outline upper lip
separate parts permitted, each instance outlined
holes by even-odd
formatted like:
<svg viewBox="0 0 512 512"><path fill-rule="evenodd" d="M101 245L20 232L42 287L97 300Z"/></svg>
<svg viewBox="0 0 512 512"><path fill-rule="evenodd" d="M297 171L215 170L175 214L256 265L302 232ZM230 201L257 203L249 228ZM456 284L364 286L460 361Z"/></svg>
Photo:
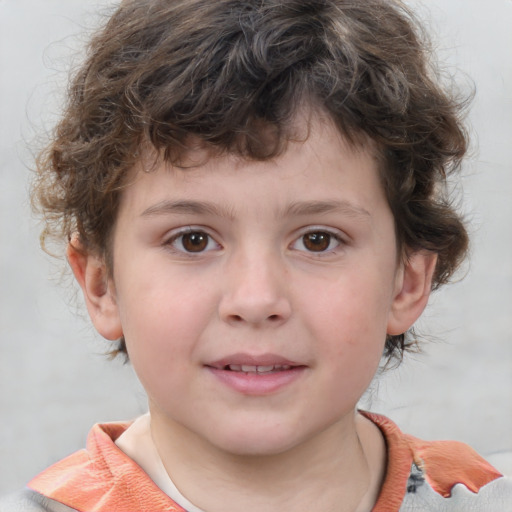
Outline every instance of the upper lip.
<svg viewBox="0 0 512 512"><path fill-rule="evenodd" d="M289 366L293 367L300 366L306 366L279 355L269 353L265 354L255 355L241 353L237 353L222 358L218 360L209 363L205 366L221 369L232 365L257 366Z"/></svg>

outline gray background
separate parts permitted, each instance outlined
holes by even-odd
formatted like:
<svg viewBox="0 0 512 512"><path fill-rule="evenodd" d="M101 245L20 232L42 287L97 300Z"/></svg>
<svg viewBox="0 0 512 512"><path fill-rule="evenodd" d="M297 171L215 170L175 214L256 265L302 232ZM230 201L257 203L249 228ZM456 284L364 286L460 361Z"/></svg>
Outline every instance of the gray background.
<svg viewBox="0 0 512 512"><path fill-rule="evenodd" d="M145 397L129 366L107 361L103 354L109 347L92 332L70 279L61 276L62 262L45 256L38 246L39 224L30 214L27 193L32 157L27 147L35 147L34 135L51 126L57 114L60 96L71 57L84 40L83 31L98 22L97 9L106 10L107 0L0 0L0 296L0 494L22 486L31 476L59 458L83 446L87 431L94 422L131 418L145 410ZM454 438L470 443L504 470L512 472L512 29L512 1L490 0L483 5L481 0L430 0L419 11L434 33L439 56L448 73L456 71L464 83L466 73L475 81L477 93L470 119L474 145L463 179L463 195L473 234L472 258L465 279L435 294L418 330L429 335L424 355L409 357L401 368L378 378L362 404L389 415L408 433L431 439Z"/></svg>

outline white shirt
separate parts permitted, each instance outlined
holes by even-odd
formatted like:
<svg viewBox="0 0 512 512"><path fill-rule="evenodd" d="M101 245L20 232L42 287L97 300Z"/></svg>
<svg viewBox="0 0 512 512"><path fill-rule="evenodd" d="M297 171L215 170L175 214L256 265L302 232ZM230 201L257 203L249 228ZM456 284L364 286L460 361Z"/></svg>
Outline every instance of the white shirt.
<svg viewBox="0 0 512 512"><path fill-rule="evenodd" d="M182 495L175 485L167 472L159 455L156 447L153 441L150 428L150 416L149 413L136 419L132 425L114 442L123 452L140 466L160 489L179 505L189 512L204 512L193 504Z"/></svg>

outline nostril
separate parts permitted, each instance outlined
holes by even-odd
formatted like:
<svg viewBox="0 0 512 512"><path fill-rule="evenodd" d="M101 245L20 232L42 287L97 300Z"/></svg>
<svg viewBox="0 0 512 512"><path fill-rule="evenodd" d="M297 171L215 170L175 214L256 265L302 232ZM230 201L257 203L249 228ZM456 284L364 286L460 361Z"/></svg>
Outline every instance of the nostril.
<svg viewBox="0 0 512 512"><path fill-rule="evenodd" d="M279 316L275 314L271 315L267 318L271 321L275 321L279 319Z"/></svg>

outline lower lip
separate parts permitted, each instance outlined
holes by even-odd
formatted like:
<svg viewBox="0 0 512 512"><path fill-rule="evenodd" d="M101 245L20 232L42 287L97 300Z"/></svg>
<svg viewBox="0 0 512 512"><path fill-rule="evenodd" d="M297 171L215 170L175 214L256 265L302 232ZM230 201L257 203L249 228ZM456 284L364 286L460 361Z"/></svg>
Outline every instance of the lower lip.
<svg viewBox="0 0 512 512"><path fill-rule="evenodd" d="M248 395L259 396L275 393L290 385L301 377L307 368L303 366L291 368L287 370L266 373L242 372L220 369L211 367L207 367L210 372L224 384L230 388L240 393Z"/></svg>

